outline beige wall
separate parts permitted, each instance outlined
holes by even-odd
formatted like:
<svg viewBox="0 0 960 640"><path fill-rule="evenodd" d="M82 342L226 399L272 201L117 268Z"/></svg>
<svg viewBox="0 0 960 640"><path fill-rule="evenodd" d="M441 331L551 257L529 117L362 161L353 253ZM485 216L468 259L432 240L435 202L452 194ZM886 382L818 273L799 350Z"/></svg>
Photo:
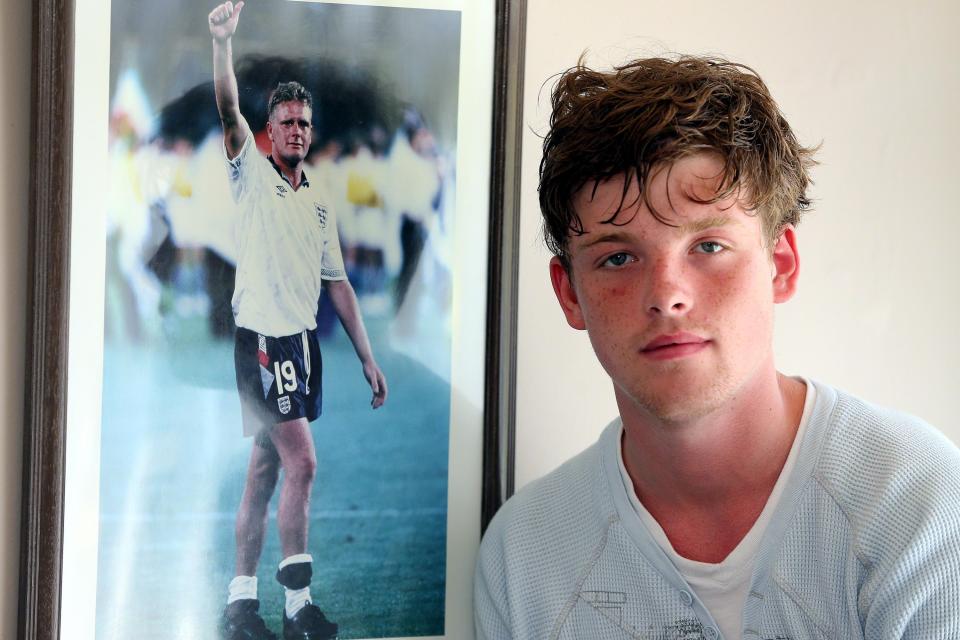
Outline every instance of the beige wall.
<svg viewBox="0 0 960 640"><path fill-rule="evenodd" d="M798 228L802 270L799 295L778 309L775 347L779 369L828 382L871 400L918 414L960 443L960 426L954 417L960 359L960 294L957 241L960 236L960 199L956 191L955 154L960 145L960 124L955 111L960 98L960 47L953 31L960 20L960 4L950 1L852 3L827 0L780 2L692 0L683 4L626 0L529 0L522 174L517 437L517 486L521 486L594 441L602 426L616 414L609 380L596 363L586 337L566 327L547 278L547 255L538 237L537 170L550 90L540 86L552 75L573 64L585 48L591 65L608 66L634 55L672 50L699 53L720 53L757 68L804 143L824 142L815 178L816 211Z"/></svg>
<svg viewBox="0 0 960 640"><path fill-rule="evenodd" d="M4 88L0 102L0 300L4 306L0 318L0 419L5 427L0 431L0 523L3 543L0 549L0 638L15 638L18 583L21 452L22 438L24 349L25 331L28 141L30 89L30 3L26 0L0 0L0 87Z"/></svg>

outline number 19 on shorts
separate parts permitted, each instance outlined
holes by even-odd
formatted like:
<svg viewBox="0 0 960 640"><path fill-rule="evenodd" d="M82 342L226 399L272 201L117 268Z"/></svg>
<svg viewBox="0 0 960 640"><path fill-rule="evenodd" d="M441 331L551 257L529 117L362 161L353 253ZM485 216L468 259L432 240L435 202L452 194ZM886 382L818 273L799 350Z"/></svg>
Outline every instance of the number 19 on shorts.
<svg viewBox="0 0 960 640"><path fill-rule="evenodd" d="M297 389L296 373L292 361L288 360L283 362L274 362L275 376L278 395L284 394L284 390L291 392Z"/></svg>

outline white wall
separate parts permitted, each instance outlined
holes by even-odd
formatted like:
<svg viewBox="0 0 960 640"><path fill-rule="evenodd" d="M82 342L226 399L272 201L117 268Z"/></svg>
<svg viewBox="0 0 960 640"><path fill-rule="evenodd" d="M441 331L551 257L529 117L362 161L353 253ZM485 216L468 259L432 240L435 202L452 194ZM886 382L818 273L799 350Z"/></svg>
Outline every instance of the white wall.
<svg viewBox="0 0 960 640"><path fill-rule="evenodd" d="M0 85L3 89L0 99L0 299L4 308L0 314L0 417L3 427L0 431L0 523L2 539L0 546L0 638L15 638L19 569L19 517L22 432L26 281L27 199L30 84L30 38L31 16L29 0L0 0Z"/></svg>
<svg viewBox="0 0 960 640"><path fill-rule="evenodd" d="M552 75L574 64L583 49L589 49L588 64L604 67L642 55L674 51L721 54L754 67L765 80L803 143L824 142L814 174L816 209L799 228L802 273L799 295L778 310L775 347L780 370L823 380L874 401L918 414L960 443L960 424L954 417L960 367L960 298L958 244L960 233L960 192L955 174L955 154L960 145L960 43L955 36L960 6L952 0L863 4L830 0L783 2L690 0L679 10L669 3L628 0L530 0L528 7L522 175L517 437L517 487L539 476L595 440L602 426L616 414L610 383L595 360L585 335L569 330L555 302L547 274L548 255L540 242L536 184L541 141L530 129L543 133L549 112L549 88L541 85Z"/></svg>

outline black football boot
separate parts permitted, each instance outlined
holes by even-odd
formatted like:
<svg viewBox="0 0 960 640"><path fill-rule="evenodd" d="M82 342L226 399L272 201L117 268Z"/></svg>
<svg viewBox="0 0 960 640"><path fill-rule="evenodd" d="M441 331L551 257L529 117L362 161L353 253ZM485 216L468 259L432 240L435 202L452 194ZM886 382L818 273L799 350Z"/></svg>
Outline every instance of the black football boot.
<svg viewBox="0 0 960 640"><path fill-rule="evenodd" d="M277 640L277 635L268 629L258 613L260 602L256 599L241 599L227 605L223 613L219 626L220 640Z"/></svg>
<svg viewBox="0 0 960 640"><path fill-rule="evenodd" d="M338 625L328 620L318 606L308 603L290 619L284 612L283 629L283 640L337 640Z"/></svg>

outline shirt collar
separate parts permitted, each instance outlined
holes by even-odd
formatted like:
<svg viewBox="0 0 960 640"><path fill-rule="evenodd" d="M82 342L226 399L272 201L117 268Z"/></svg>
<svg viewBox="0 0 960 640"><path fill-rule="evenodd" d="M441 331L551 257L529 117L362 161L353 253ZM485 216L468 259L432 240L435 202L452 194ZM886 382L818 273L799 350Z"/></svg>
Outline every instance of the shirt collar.
<svg viewBox="0 0 960 640"><path fill-rule="evenodd" d="M268 155L267 158L274 169L286 183L292 187L294 187L283 173L273 158L272 155ZM310 184L305 172L301 171L301 180L300 187L309 187Z"/></svg>

